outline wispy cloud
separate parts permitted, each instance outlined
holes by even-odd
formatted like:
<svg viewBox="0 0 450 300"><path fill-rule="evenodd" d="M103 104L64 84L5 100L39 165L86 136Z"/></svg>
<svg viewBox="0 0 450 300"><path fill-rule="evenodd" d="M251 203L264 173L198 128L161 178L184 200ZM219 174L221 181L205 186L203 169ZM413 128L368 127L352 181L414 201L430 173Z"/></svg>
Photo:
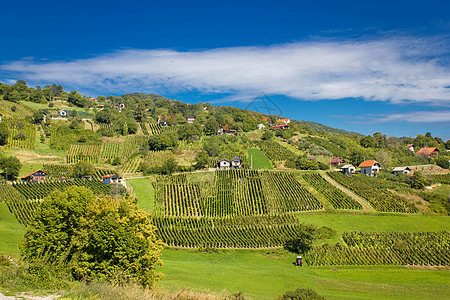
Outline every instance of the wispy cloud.
<svg viewBox="0 0 450 300"><path fill-rule="evenodd" d="M354 123L386 123L390 122L393 123L398 122L398 124L405 122L408 123L447 123L450 127L450 110L444 110L440 111L418 111L401 113L379 114L369 114L362 116L352 117ZM343 117L347 118L350 116L334 116L337 117Z"/></svg>
<svg viewBox="0 0 450 300"><path fill-rule="evenodd" d="M233 47L199 51L149 50L135 49L123 50L90 58L51 62L28 59L5 63L0 68L4 74L34 82L56 82L68 86L100 93L145 92L173 93L191 91L197 91L203 93L224 93L234 95L232 99L244 101L262 91L268 94L281 95L304 100L359 98L370 101L374 100L389 101L393 103L411 102L450 106L450 66L438 59L449 55L448 47L444 47L437 39L390 38L360 41L334 41L326 40L301 42L263 47Z"/></svg>

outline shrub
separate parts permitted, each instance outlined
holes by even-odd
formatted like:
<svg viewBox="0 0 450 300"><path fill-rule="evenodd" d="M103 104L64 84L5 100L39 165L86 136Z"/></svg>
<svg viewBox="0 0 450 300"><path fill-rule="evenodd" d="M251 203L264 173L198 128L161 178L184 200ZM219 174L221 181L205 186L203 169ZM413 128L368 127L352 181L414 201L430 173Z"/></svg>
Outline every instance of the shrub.
<svg viewBox="0 0 450 300"><path fill-rule="evenodd" d="M325 298L321 296L316 292L314 290L310 289L297 288L295 291L288 291L279 298L281 300L320 300L325 299Z"/></svg>

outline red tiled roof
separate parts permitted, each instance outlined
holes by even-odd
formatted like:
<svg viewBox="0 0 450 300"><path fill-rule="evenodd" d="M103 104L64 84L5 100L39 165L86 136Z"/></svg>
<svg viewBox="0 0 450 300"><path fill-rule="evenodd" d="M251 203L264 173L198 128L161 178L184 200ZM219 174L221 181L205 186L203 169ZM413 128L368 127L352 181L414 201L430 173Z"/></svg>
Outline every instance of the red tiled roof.
<svg viewBox="0 0 450 300"><path fill-rule="evenodd" d="M428 148L421 148L417 153L417 154L430 155L434 153L435 152L439 152L439 150L435 147L432 147Z"/></svg>
<svg viewBox="0 0 450 300"><path fill-rule="evenodd" d="M359 165L360 169L362 167L372 167L373 165L377 163L380 164L376 161L374 160L367 160L369 161L365 161Z"/></svg>
<svg viewBox="0 0 450 300"><path fill-rule="evenodd" d="M41 171L42 172L46 175L47 175L47 173L40 169L39 169L35 171L34 171L29 174L22 177L21 178L23 179L28 177L32 175L37 172Z"/></svg>
<svg viewBox="0 0 450 300"><path fill-rule="evenodd" d="M109 175L105 175L100 178L110 178L114 176L119 176L115 174L107 174Z"/></svg>
<svg viewBox="0 0 450 300"><path fill-rule="evenodd" d="M272 127L275 129L284 128L285 127L289 127L289 125L287 124L283 124L281 125L276 125Z"/></svg>

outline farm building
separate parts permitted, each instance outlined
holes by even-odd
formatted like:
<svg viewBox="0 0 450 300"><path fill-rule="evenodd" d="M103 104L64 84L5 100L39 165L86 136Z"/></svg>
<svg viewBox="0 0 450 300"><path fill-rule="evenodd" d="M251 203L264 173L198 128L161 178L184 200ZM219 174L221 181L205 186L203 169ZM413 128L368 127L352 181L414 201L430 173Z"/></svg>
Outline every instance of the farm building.
<svg viewBox="0 0 450 300"><path fill-rule="evenodd" d="M345 165L340 168L340 172L344 174L345 175L350 175L356 172L356 168L353 165L349 164L347 165Z"/></svg>
<svg viewBox="0 0 450 300"><path fill-rule="evenodd" d="M359 168L361 168L360 172L363 174L365 174L371 176L376 176L376 175L379 171L381 168L381 164L374 160L367 160L369 161L365 161L359 165Z"/></svg>
<svg viewBox="0 0 450 300"><path fill-rule="evenodd" d="M187 117L187 122L189 123L193 123L195 121L196 117L192 114Z"/></svg>
<svg viewBox="0 0 450 300"><path fill-rule="evenodd" d="M234 169L240 169L240 168L242 164L242 159L238 158L240 157L235 156L231 161L231 167Z"/></svg>
<svg viewBox="0 0 450 300"><path fill-rule="evenodd" d="M397 167L392 170L392 173L396 175L399 174L401 174L402 173L406 175L406 174L410 174L411 170L409 167Z"/></svg>
<svg viewBox="0 0 450 300"><path fill-rule="evenodd" d="M29 182L44 182L46 179L47 173L40 169L22 177L20 178L24 181Z"/></svg>
<svg viewBox="0 0 450 300"><path fill-rule="evenodd" d="M414 145L413 144L409 144L407 145L408 149L409 150L414 153L415 152Z"/></svg>
<svg viewBox="0 0 450 300"><path fill-rule="evenodd" d="M219 127L217 133L218 135L222 135L224 131L224 128L220 126Z"/></svg>
<svg viewBox="0 0 450 300"><path fill-rule="evenodd" d="M122 178L116 174L110 174L102 176L102 179L103 183L108 184L117 184L121 183L121 180Z"/></svg>
<svg viewBox="0 0 450 300"><path fill-rule="evenodd" d="M261 123L262 124L258 124L257 126L259 130L263 130L266 126L265 125Z"/></svg>
<svg viewBox="0 0 450 300"><path fill-rule="evenodd" d="M287 124L280 124L282 125L277 125L273 126L273 129L277 130L278 129L288 129L291 127Z"/></svg>
<svg viewBox="0 0 450 300"><path fill-rule="evenodd" d="M230 169L231 165L231 162L230 161L226 159L221 159L223 160L218 161L216 165L217 168L221 170L226 170Z"/></svg>
<svg viewBox="0 0 450 300"><path fill-rule="evenodd" d="M429 147L423 147L425 148L421 148L417 153L419 155L427 156L430 157L434 157L438 155L439 153L439 149L435 148L437 147L433 147L427 148Z"/></svg>
<svg viewBox="0 0 450 300"><path fill-rule="evenodd" d="M342 163L346 163L348 162L344 160L344 159L340 157L336 157L330 160L330 164L337 166L338 165Z"/></svg>

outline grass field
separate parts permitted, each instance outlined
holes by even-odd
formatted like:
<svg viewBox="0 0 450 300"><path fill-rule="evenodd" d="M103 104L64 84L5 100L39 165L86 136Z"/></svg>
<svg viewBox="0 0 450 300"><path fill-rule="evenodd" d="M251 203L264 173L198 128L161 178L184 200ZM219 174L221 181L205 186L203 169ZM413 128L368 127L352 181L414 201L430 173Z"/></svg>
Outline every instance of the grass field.
<svg viewBox="0 0 450 300"><path fill-rule="evenodd" d="M242 291L244 296L254 299L273 299L287 291L299 288L311 288L328 299L448 299L450 270L437 270L409 269L405 267L370 266L364 267L294 267L295 255L281 251L253 251L249 250L235 251L224 251L217 253L203 253L192 251L169 250L165 249L163 255L164 266L160 270L167 276L161 281L161 286L166 289L179 289L187 287L195 290L220 294L222 292L234 293Z"/></svg>
<svg viewBox="0 0 450 300"><path fill-rule="evenodd" d="M0 255L8 255L12 256L16 261L19 257L19 252L18 245L26 231L25 226L21 225L16 219L10 212L7 207L5 203L1 202L0 205Z"/></svg>
<svg viewBox="0 0 450 300"><path fill-rule="evenodd" d="M249 161L251 161L251 157L252 159L253 169L264 170L270 170L274 169L270 161L266 156L260 149L254 148L250 148L249 147L248 152Z"/></svg>
<svg viewBox="0 0 450 300"><path fill-rule="evenodd" d="M127 179L127 183L132 187L138 201L138 206L142 209L148 211L152 211L155 205L155 196L154 189L149 178L139 178L137 179Z"/></svg>

